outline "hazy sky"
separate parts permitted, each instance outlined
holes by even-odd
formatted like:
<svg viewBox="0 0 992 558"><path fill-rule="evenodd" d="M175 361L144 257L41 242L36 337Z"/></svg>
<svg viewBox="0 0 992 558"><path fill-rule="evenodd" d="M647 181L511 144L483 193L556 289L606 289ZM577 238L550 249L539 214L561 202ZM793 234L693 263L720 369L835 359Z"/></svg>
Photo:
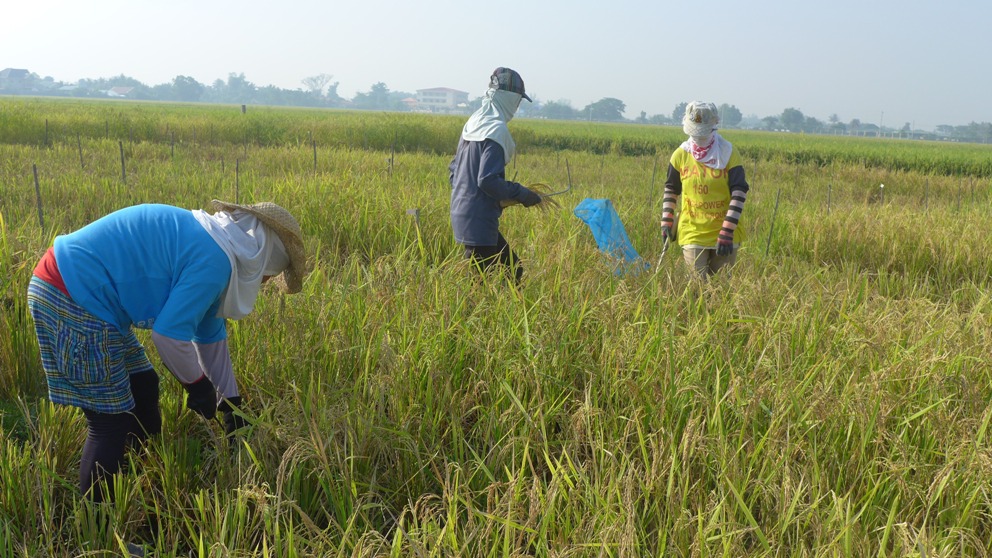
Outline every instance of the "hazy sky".
<svg viewBox="0 0 992 558"><path fill-rule="evenodd" d="M988 0L834 0L805 2L794 0L711 0L707 2L548 0L465 1L293 0L271 2L220 0L8 0L2 8L4 24L0 37L0 68L20 68L61 81L128 75L150 86L170 82L181 74L208 85L235 72L258 86L303 89L301 79L323 73L334 75L339 94L347 99L381 81L395 92L444 86L468 92L472 98L482 95L495 66L510 66L522 74L529 94L539 100L567 100L577 109L608 96L626 103L626 117L671 113L679 102L697 100L733 104L745 115L778 115L790 107L826 122L834 114L844 123L854 120L898 128L907 123L919 129L992 121L992 31L992 3Z"/></svg>

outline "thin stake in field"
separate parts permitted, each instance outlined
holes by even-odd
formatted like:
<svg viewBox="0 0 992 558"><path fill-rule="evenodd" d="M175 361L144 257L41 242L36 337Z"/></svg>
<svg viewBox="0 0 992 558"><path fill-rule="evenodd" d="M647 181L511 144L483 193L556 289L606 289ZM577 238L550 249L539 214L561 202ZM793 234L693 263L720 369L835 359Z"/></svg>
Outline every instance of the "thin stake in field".
<svg viewBox="0 0 992 558"><path fill-rule="evenodd" d="M768 237L766 244L766 248L765 255L767 256L769 252L770 244L772 237L774 229L774 225L778 209L781 190L779 189L776 194L776 201L774 209Z"/></svg>
<svg viewBox="0 0 992 558"><path fill-rule="evenodd" d="M36 198L39 222L41 230L44 230L44 223L43 216L42 201L38 176L37 167L35 163L32 166L33 171L34 183L36 194Z"/></svg>
<svg viewBox="0 0 992 558"><path fill-rule="evenodd" d="M239 204L239 186L240 164L240 159L236 159L235 179L235 204Z"/></svg>
<svg viewBox="0 0 992 558"><path fill-rule="evenodd" d="M649 190L649 201L653 199L654 193L654 189L656 174L658 163L657 156L654 157L654 162Z"/></svg>
<svg viewBox="0 0 992 558"><path fill-rule="evenodd" d="M406 214L412 216L414 223L418 230L420 226L420 208L411 208L406 210Z"/></svg>
<svg viewBox="0 0 992 558"><path fill-rule="evenodd" d="M123 142L119 140L119 146L120 156L122 175L122 182L126 184L126 175L125 158L123 146Z"/></svg>
<svg viewBox="0 0 992 558"><path fill-rule="evenodd" d="M81 134L77 133L77 144L79 156L80 165L81 169L84 168L84 163L82 150L81 145L81 140L80 135Z"/></svg>
<svg viewBox="0 0 992 558"><path fill-rule="evenodd" d="M395 153L396 142L397 138L395 131L393 141L391 146L391 150L387 172L389 177L392 177L394 161Z"/></svg>

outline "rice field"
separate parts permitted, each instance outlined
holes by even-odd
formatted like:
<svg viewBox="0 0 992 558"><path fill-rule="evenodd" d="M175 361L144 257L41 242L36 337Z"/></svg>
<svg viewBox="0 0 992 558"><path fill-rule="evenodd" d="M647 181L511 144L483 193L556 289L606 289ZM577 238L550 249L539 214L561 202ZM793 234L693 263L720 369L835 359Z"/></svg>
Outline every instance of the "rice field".
<svg viewBox="0 0 992 558"><path fill-rule="evenodd" d="M751 189L742 221L749 234L733 271L702 285L689 280L676 249L659 261L661 194L669 155L683 139L680 128L519 120L510 123L519 154L507 170L520 182L572 188L551 212L507 207L500 227L527 270L520 290L474 277L448 227L448 171L463 117L248 107L0 98L0 553L0 557L119 556L130 541L161 557L421 557L992 556L992 355L992 256L986 231L992 213L992 150L989 146L724 131L743 156ZM298 296L264 289L252 315L229 326L230 345L252 427L237 444L228 445L221 427L185 410L182 389L159 362L146 331L138 331L162 377L163 435L129 457L128 472L117 477L114 505L80 501L76 486L85 421L81 411L50 404L24 296L33 267L53 239L116 209L148 201L198 209L214 198L245 203L274 200L299 218L315 268ZM618 274L571 209L584 198L611 198L637 251L652 265L645 273Z"/></svg>

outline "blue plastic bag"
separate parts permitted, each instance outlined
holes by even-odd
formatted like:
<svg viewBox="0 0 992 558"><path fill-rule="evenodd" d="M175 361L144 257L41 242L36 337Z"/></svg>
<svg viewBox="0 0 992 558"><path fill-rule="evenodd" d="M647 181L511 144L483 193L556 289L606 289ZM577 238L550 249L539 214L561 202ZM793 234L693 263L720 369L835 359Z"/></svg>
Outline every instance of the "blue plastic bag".
<svg viewBox="0 0 992 558"><path fill-rule="evenodd" d="M573 211L576 216L588 225L592 232L599 249L610 257L617 275L623 275L630 272L637 273L648 268L649 264L641 258L633 246L622 222L610 199L586 199L581 201Z"/></svg>

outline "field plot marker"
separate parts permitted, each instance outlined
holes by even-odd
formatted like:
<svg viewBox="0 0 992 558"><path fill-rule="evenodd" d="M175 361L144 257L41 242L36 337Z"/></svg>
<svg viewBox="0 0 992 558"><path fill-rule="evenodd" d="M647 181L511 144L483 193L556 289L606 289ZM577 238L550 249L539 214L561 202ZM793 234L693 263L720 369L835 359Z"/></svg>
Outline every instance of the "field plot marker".
<svg viewBox="0 0 992 558"><path fill-rule="evenodd" d="M654 157L654 167L651 171L651 186L648 190L648 205L654 205L654 178L657 173L658 175L658 157L656 154Z"/></svg>
<svg viewBox="0 0 992 558"><path fill-rule="evenodd" d="M393 141L391 147L391 151L389 159L388 170L388 175L390 178L392 177L394 161L396 143L397 139L396 132L394 132L394 136Z"/></svg>
<svg viewBox="0 0 992 558"><path fill-rule="evenodd" d="M42 201L38 176L37 168L36 163L32 165L34 180L34 184L35 188L39 222L41 229L44 230L44 225L42 205Z"/></svg>
<svg viewBox="0 0 992 558"><path fill-rule="evenodd" d="M776 217L779 205L779 201L781 190L779 189L776 194L776 201L774 209L768 237L766 244L766 249L765 254L767 257L769 250L771 241L774 228L775 219Z"/></svg>
<svg viewBox="0 0 992 558"><path fill-rule="evenodd" d="M123 146L123 142L119 140L119 145L120 155L122 174L122 182L126 183L126 176L125 159Z"/></svg>

